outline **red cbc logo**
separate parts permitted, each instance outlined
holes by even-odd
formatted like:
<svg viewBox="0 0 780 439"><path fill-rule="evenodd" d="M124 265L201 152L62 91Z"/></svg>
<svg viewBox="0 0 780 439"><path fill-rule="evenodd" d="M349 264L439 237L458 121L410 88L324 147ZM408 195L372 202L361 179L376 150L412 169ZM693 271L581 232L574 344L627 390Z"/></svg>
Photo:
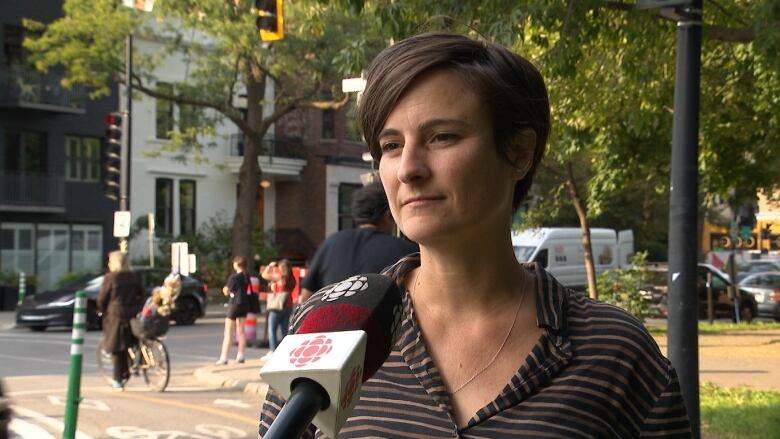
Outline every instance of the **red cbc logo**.
<svg viewBox="0 0 780 439"><path fill-rule="evenodd" d="M313 363L319 360L324 356L331 352L332 348L332 340L322 334L306 340L301 343L301 345L291 351L289 358L290 363L298 367L302 367L308 364Z"/></svg>
<svg viewBox="0 0 780 439"><path fill-rule="evenodd" d="M340 407L343 411L351 402L362 379L362 365L357 365L352 371L350 376L345 386L340 403Z"/></svg>

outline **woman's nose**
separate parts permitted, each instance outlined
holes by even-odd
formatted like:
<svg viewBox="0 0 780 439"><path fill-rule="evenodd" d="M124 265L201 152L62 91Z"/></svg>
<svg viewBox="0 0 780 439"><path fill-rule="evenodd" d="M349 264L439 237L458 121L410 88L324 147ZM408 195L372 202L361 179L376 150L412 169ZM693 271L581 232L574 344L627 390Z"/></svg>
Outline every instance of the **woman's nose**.
<svg viewBox="0 0 780 439"><path fill-rule="evenodd" d="M427 150L423 147L415 143L407 143L402 150L401 159L397 172L397 178L404 183L409 183L427 178L430 174L430 169L427 162L428 159Z"/></svg>

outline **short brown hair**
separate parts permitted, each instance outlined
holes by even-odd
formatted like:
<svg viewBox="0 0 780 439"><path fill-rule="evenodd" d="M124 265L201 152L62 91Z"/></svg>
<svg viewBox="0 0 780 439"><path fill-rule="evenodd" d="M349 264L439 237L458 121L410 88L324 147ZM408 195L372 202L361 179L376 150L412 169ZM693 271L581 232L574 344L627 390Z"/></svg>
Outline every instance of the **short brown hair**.
<svg viewBox="0 0 780 439"><path fill-rule="evenodd" d="M247 263L246 259L242 256L234 256L232 262L239 265L239 266L242 270L246 270L247 268Z"/></svg>
<svg viewBox="0 0 780 439"><path fill-rule="evenodd" d="M433 32L414 36L398 42L380 52L369 67L366 78L367 82L357 111L360 127L374 160L379 163L382 154L378 142L378 137L390 113L403 95L419 76L435 69L442 69L456 74L470 86L472 90L490 110L496 146L500 154L510 161L509 151L512 143L517 139L523 129L530 128L537 134L531 165L525 177L516 184L513 196L513 209L517 208L527 195L530 189L535 171L543 155L550 129L550 111L548 95L541 74L528 60L497 44L479 41L458 34Z"/></svg>

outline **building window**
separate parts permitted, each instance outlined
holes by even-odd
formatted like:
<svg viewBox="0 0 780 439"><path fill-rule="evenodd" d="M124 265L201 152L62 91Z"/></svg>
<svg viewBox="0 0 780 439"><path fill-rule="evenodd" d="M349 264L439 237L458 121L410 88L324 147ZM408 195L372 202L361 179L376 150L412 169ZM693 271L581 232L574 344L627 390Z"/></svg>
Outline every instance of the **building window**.
<svg viewBox="0 0 780 439"><path fill-rule="evenodd" d="M192 180L180 180L179 185L180 221L180 234L192 234L195 232L196 220L196 182Z"/></svg>
<svg viewBox="0 0 780 439"><path fill-rule="evenodd" d="M345 117L345 139L352 141L362 141L358 126L356 111L356 106L354 101L350 100L346 106L344 111Z"/></svg>
<svg viewBox="0 0 780 439"><path fill-rule="evenodd" d="M327 109L322 111L322 125L321 138L326 139L331 139L335 138L335 111L331 109Z"/></svg>
<svg viewBox="0 0 780 439"><path fill-rule="evenodd" d="M6 132L6 141L5 170L19 174L36 175L42 175L46 174L47 166L46 141L44 133L32 132Z"/></svg>
<svg viewBox="0 0 780 439"><path fill-rule="evenodd" d="M36 271L39 281L39 287L46 289L52 288L69 270L69 251L70 245L69 228L67 224L38 224L36 236Z"/></svg>
<svg viewBox="0 0 780 439"><path fill-rule="evenodd" d="M92 137L65 136L65 179L68 181L97 182L100 178L100 139Z"/></svg>
<svg viewBox="0 0 780 439"><path fill-rule="evenodd" d="M338 192L338 230L342 230L354 228L354 221L351 212L351 202L353 193L362 186L359 184L351 184L343 183L339 185Z"/></svg>
<svg viewBox="0 0 780 439"><path fill-rule="evenodd" d="M34 273L34 252L33 248L34 226L31 224L13 223L3 223L0 229L0 271L23 272L30 274Z"/></svg>
<svg viewBox="0 0 780 439"><path fill-rule="evenodd" d="M22 43L24 36L24 28L21 26L5 24L3 26L3 48L6 66L7 65L23 64L25 58Z"/></svg>
<svg viewBox="0 0 780 439"><path fill-rule="evenodd" d="M102 226L98 225L73 225L71 229L71 250L72 254L71 267L71 271L76 272L99 270L102 265Z"/></svg>
<svg viewBox="0 0 780 439"><path fill-rule="evenodd" d="M173 180L166 178L157 178L155 184L155 226L158 234L172 235L173 231Z"/></svg>
<svg viewBox="0 0 780 439"><path fill-rule="evenodd" d="M170 132L174 130L174 107L172 101L157 98L155 103L156 109L156 138L161 139L170 139ZM159 82L156 86L157 91L169 95L173 94L173 86L168 83Z"/></svg>

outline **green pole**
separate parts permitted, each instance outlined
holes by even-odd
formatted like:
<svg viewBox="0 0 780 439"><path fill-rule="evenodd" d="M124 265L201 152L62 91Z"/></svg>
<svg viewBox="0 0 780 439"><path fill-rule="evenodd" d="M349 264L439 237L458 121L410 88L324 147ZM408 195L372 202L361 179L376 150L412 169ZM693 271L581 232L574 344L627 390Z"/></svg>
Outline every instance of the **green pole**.
<svg viewBox="0 0 780 439"><path fill-rule="evenodd" d="M22 303L25 297L26 287L26 277L25 272L20 272L19 274L18 287L18 301L17 306L21 306Z"/></svg>
<svg viewBox="0 0 780 439"><path fill-rule="evenodd" d="M71 343L70 357L69 380L68 384L64 422L63 439L75 439L78 411L78 405L81 400L80 391L83 349L84 337L86 326L86 309L87 305L86 292L82 290L76 292Z"/></svg>

